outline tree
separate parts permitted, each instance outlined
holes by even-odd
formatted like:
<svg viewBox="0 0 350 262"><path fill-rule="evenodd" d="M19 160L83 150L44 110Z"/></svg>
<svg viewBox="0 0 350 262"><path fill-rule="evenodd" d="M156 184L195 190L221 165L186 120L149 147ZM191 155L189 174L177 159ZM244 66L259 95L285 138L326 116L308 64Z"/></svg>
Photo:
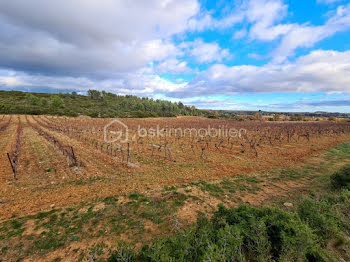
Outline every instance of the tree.
<svg viewBox="0 0 350 262"><path fill-rule="evenodd" d="M138 111L140 111L144 112L145 110L144 105L141 103L137 103L136 106L136 108L134 108Z"/></svg>
<svg viewBox="0 0 350 262"><path fill-rule="evenodd" d="M41 98L40 101L41 106L46 107L48 106L48 100L44 98Z"/></svg>
<svg viewBox="0 0 350 262"><path fill-rule="evenodd" d="M181 102L178 103L178 108L182 110L183 108L184 110L184 104Z"/></svg>
<svg viewBox="0 0 350 262"><path fill-rule="evenodd" d="M60 97L56 95L55 95L51 97L51 103L50 103L52 107L57 109L58 108L62 107L64 103L63 99Z"/></svg>
<svg viewBox="0 0 350 262"><path fill-rule="evenodd" d="M100 113L102 117L127 117L138 111L144 113L138 115L147 116L157 116L170 117L180 115L203 115L204 112L193 107L187 106L180 102L174 103L167 101L143 97L143 98L132 95L116 95L111 93L94 90L88 90L88 96L79 95L74 91L69 93L51 94L44 94L13 92L0 91L0 105L9 105L13 113L33 112L37 114L42 113L72 115L76 114L88 115L94 112ZM5 108L1 112L8 112L7 106L0 108Z"/></svg>
<svg viewBox="0 0 350 262"><path fill-rule="evenodd" d="M103 99L105 99L107 96L107 92L103 91L102 90L101 97Z"/></svg>
<svg viewBox="0 0 350 262"><path fill-rule="evenodd" d="M40 99L36 96L32 94L30 94L30 93L26 95L26 99L28 104L35 106L38 106L40 103Z"/></svg>
<svg viewBox="0 0 350 262"><path fill-rule="evenodd" d="M88 95L90 98L95 100L100 99L102 98L101 93L100 91L96 90L90 90L92 89L88 90Z"/></svg>

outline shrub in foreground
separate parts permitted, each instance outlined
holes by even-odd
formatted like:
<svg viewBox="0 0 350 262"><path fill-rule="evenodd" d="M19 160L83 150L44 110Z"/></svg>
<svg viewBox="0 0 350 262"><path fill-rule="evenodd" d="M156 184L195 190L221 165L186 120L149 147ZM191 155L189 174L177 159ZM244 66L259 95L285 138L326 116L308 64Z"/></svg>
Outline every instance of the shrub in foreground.
<svg viewBox="0 0 350 262"><path fill-rule="evenodd" d="M334 173L331 177L331 182L333 187L337 189L344 188L349 189L350 191L350 165L346 165Z"/></svg>
<svg viewBox="0 0 350 262"><path fill-rule="evenodd" d="M287 212L277 208L268 207L258 208L245 205L235 209L227 209L221 205L210 221L204 217L199 218L195 227L181 231L171 237L163 239L157 240L150 246L144 246L139 253L134 253L129 250L118 250L110 257L109 261L323 261L317 238L312 229L304 222L299 217L296 213ZM128 260L125 260L125 254L127 255Z"/></svg>
<svg viewBox="0 0 350 262"><path fill-rule="evenodd" d="M309 225L318 237L318 241L322 246L326 246L329 240L334 239L338 239L338 240L342 238L341 225L341 218L331 203L326 200L306 199L300 203L297 209L298 214L301 220Z"/></svg>

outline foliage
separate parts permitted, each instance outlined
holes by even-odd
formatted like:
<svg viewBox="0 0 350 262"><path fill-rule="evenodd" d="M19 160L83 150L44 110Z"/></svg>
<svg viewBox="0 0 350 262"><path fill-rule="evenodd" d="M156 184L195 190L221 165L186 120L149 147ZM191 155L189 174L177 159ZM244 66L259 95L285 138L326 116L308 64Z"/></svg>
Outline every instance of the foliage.
<svg viewBox="0 0 350 262"><path fill-rule="evenodd" d="M331 177L331 182L334 188L338 189L341 188L345 188L350 189L350 165L346 165L339 170L334 173Z"/></svg>
<svg viewBox="0 0 350 262"><path fill-rule="evenodd" d="M40 99L36 96L32 95L34 94L28 93L26 96L26 102L30 105L36 106L39 105L40 101Z"/></svg>
<svg viewBox="0 0 350 262"><path fill-rule="evenodd" d="M109 261L125 261L121 258L120 254L128 253L132 261L303 261L323 261L314 259L321 258L322 254L317 241L317 236L309 225L301 220L297 214L270 207L258 208L245 205L235 209L230 209L220 206L218 210L210 221L203 216L199 218L195 227L184 230L169 238L157 240L150 246L144 246L139 253L132 253L132 250L118 250L110 257Z"/></svg>
<svg viewBox="0 0 350 262"><path fill-rule="evenodd" d="M60 97L56 95L55 95L51 97L51 101L50 105L54 108L56 109L62 107L64 103L64 100Z"/></svg>
<svg viewBox="0 0 350 262"><path fill-rule="evenodd" d="M339 222L341 219L334 208L326 201L322 200L306 199L299 205L297 211L300 218L312 228L319 238L319 242L324 246L326 245L329 240L333 238L337 238L341 236L341 234Z"/></svg>
<svg viewBox="0 0 350 262"><path fill-rule="evenodd" d="M334 239L332 248L349 246L348 240L343 236L350 234L350 222L348 216L350 209L350 190L333 192L323 192L319 195L312 194L300 201L294 211L287 211L274 207L252 207L248 205L243 205L237 208L228 209L221 205L210 220L201 215L194 227L182 230L170 237L156 240L151 246L144 246L137 252L123 243L112 255L108 261L112 262L117 261L336 261L334 255L338 252L344 252L344 248L329 252L329 242Z"/></svg>
<svg viewBox="0 0 350 262"><path fill-rule="evenodd" d="M42 114L71 116L86 115L92 117L133 117L137 118L152 117L172 117L180 115L206 115L205 113L193 107L188 107L181 103L173 103L168 101L158 100L130 95L123 96L110 93L104 91L92 90L88 90L87 96L79 95L75 92L63 94L29 93L14 91L0 91L0 114L29 114L38 115Z"/></svg>

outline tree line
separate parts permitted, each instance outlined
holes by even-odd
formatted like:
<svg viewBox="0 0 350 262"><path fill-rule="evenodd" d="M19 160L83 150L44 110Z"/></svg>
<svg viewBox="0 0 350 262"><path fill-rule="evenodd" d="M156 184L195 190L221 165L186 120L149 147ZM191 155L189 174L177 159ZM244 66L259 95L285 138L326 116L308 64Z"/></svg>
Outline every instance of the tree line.
<svg viewBox="0 0 350 262"><path fill-rule="evenodd" d="M180 102L172 102L144 97L140 97L132 95L117 95L109 92L94 90L88 90L87 95L80 95L75 92L54 94L40 93L32 93L16 91L0 91L0 114L25 114L42 115L40 114L75 116L84 115L92 117L135 117L139 118L146 117L173 117L181 115L202 115L203 111L199 110L193 106L187 106Z"/></svg>

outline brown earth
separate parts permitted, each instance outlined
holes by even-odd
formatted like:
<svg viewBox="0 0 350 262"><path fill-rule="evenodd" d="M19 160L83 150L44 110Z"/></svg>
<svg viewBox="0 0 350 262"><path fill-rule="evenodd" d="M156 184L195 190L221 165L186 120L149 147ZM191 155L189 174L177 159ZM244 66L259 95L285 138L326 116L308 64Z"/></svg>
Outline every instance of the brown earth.
<svg viewBox="0 0 350 262"><path fill-rule="evenodd" d="M262 145L257 158L250 151L242 154L237 146L231 150L223 148L219 151L213 148L208 151L206 159L200 158L200 149L196 148L195 154L187 147L183 153L178 148L173 152L176 162L165 160L159 156L150 156L150 152L132 152L132 160L139 164L140 168L127 168L113 157L74 137L42 126L41 128L65 144L73 147L78 159L84 163L84 167L70 167L65 156L48 141L38 134L28 123L24 116L20 116L23 126L23 133L21 137L21 149L19 159L18 175L19 179L15 181L5 152L12 151L16 140L17 116L14 116L9 127L5 131L0 133L0 180L0 220L6 220L14 215L22 216L46 210L50 210L52 206L61 207L84 201L94 200L113 195L123 195L134 191L159 190L165 186L177 185L195 181L213 179L239 174L262 171L278 167L292 167L303 162L308 157L314 155L326 149L350 140L350 134L314 138L309 142L302 140L288 144L270 146ZM139 121L148 125L171 120L143 119ZM191 118L190 123L206 121L202 118ZM72 125L79 119L68 119ZM32 117L27 117L31 123L36 123ZM54 121L63 121L60 117ZM95 121L87 118L83 121ZM137 120L128 120L135 124ZM274 193L266 191L266 195ZM108 120L101 120L104 124ZM90 128L89 123L86 128Z"/></svg>

